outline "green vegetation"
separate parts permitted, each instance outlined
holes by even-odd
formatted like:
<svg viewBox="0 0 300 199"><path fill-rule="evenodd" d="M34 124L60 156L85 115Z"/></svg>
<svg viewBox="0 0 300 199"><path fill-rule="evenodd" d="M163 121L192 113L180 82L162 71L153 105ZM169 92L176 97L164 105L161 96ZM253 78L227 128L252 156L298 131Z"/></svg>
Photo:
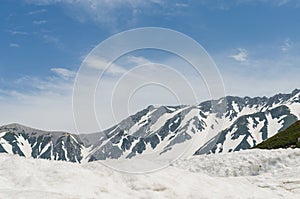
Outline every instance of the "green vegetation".
<svg viewBox="0 0 300 199"><path fill-rule="evenodd" d="M300 142L298 142L300 138L300 121L297 121L285 130L281 132L277 133L277 134L261 143L254 147L252 148L269 149L287 148L291 147L292 148L300 148Z"/></svg>

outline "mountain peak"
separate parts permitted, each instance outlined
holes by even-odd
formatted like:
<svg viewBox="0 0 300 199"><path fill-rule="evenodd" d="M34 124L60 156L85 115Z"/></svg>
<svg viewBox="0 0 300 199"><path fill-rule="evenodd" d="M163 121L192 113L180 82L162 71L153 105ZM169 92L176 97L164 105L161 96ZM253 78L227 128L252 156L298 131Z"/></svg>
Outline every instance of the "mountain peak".
<svg viewBox="0 0 300 199"><path fill-rule="evenodd" d="M42 130L35 128L30 127L22 124L16 123L11 123L9 124L8 124L0 126L0 130L1 132L5 131L9 131L17 133L24 132L28 132L45 133L57 133L64 134L68 132L58 131L50 131Z"/></svg>
<svg viewBox="0 0 300 199"><path fill-rule="evenodd" d="M297 89L297 88L293 90L292 93L293 96L299 93L300 93L300 89Z"/></svg>
<svg viewBox="0 0 300 199"><path fill-rule="evenodd" d="M186 155L230 152L248 149L258 144L279 132L284 130L291 124L300 119L300 90L296 89L292 93L286 94L278 94L271 97L239 97L229 96L216 100L212 100L203 102L197 106L180 105L176 106L160 106L150 105L146 108L126 118L111 128L104 131L92 134L77 135L60 132L48 132L35 129L16 123L5 125L0 128L0 152L7 152L13 154L22 154L27 157L44 158L56 160L65 160L75 162L102 160L108 159L132 158L146 154L150 151L154 157L164 157L171 158L168 156L176 155L178 151L182 152L183 147L191 144Z"/></svg>
<svg viewBox="0 0 300 199"><path fill-rule="evenodd" d="M11 123L9 124L8 124L0 126L0 130L7 130L16 129L14 130L23 129L33 129L33 128L17 123Z"/></svg>

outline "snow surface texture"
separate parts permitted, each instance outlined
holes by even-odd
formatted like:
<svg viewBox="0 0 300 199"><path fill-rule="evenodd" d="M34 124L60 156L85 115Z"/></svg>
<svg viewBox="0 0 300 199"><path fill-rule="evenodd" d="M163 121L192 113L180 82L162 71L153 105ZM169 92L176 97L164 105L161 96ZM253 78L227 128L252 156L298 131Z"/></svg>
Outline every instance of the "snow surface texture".
<svg viewBox="0 0 300 199"><path fill-rule="evenodd" d="M152 173L135 175L117 172L106 167L99 161L81 164L59 161L55 161L32 159L6 154L0 154L0 198L231 198L273 198L300 198L300 149L262 150L257 149L226 154L215 154L199 156L179 160L165 169Z"/></svg>

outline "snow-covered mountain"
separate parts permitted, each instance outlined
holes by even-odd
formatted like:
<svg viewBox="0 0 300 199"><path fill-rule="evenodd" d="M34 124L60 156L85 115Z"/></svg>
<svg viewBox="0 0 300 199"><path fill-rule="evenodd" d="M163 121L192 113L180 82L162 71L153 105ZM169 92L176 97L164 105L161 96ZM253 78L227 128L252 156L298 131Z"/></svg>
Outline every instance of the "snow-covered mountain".
<svg viewBox="0 0 300 199"><path fill-rule="evenodd" d="M51 132L43 131L27 127L17 124L11 124L0 127L0 153L5 152L11 154L17 154L21 156L37 158L57 160L62 160L74 162L80 162L82 158L81 154L83 153L84 149L83 143L82 143L77 135L72 134L64 132Z"/></svg>
<svg viewBox="0 0 300 199"><path fill-rule="evenodd" d="M269 98L265 97L257 97L253 98L247 97L243 98L230 96L217 100L207 101L195 106L164 106L158 107L150 106L143 110L127 118L111 128L99 133L77 135L60 132L45 132L25 127L15 124L0 127L0 152L4 152L22 155L28 157L42 158L58 160L65 160L75 162L80 162L109 159L121 159L134 158L144 156L163 157L171 154L188 156L193 155L238 151L250 148L279 132L283 130L296 121L300 119L300 90L295 90L289 94L279 94Z"/></svg>

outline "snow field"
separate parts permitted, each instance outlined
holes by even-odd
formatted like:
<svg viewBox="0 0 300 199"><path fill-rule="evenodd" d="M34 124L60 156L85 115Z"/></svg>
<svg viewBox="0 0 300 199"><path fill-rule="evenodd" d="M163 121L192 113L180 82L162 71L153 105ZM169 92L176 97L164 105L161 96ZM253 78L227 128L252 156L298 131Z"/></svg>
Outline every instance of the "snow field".
<svg viewBox="0 0 300 199"><path fill-rule="evenodd" d="M280 150L251 150L226 154L216 154L201 156L196 156L189 158L179 160L168 167L157 172L142 174L131 174L118 172L103 165L101 161L83 164L35 159L27 159L23 157L15 156L7 154L0 154L0 198L265 198L300 198L300 150L282 149Z"/></svg>

